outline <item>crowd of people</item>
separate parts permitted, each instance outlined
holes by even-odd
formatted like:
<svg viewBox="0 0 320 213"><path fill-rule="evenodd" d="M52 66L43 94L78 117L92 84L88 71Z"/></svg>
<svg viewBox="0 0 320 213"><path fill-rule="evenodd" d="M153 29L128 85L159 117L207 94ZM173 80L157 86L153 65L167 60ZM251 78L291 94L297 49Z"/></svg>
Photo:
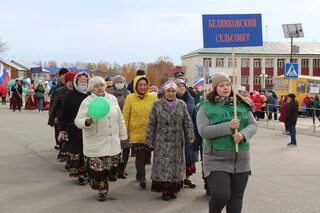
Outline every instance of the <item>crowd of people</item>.
<svg viewBox="0 0 320 213"><path fill-rule="evenodd" d="M285 124L286 134L290 135L291 142L287 146L296 146L296 125L299 105L293 93L279 98L273 91L234 94L231 82L227 74L221 73L214 74L211 78L211 87L206 96L197 89L188 87L182 74L178 73L159 88L152 84L143 70L138 70L133 81L128 83L123 76L117 75L112 78L91 77L85 72L75 73L63 67L58 73L59 80L51 89L46 81L39 81L36 86L33 82L26 83L16 80L9 90L1 90L2 104L6 104L6 97L10 94L10 109L21 111L24 94L25 109L36 109L40 112L49 108L48 124L54 128L55 148L58 152L57 160L65 163L65 168L79 185L89 185L98 192L97 201L106 201L110 183L119 179L126 179L128 175L126 168L130 156L135 158L136 180L141 189L147 189L146 165L151 165L151 191L161 193L161 198L166 201L176 199L178 193L184 186L192 189L198 187L192 180L192 175L197 172L196 162L201 161L205 193L210 196L209 205L209 212L221 212L224 207L229 212L241 212L244 193L251 172L250 163L250 140L256 132L258 119L278 119L278 111L280 112L279 121ZM99 98L106 100L110 108L109 112L101 118L93 118L90 114L90 103ZM320 108L320 100L316 95L314 99L307 97L303 100L302 109L305 116L311 115L315 111L308 108ZM237 118L233 117L236 109ZM320 119L320 112L315 114Z"/></svg>

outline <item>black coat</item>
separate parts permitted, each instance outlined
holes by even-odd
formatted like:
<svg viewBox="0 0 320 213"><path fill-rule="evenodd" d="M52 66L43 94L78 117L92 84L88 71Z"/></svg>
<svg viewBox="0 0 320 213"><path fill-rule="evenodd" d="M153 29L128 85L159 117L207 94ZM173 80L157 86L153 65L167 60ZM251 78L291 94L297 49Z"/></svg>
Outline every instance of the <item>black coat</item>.
<svg viewBox="0 0 320 213"><path fill-rule="evenodd" d="M21 85L19 83L18 86L14 85L11 87L12 94L12 98L15 99L20 99L22 98L22 94L23 90Z"/></svg>
<svg viewBox="0 0 320 213"><path fill-rule="evenodd" d="M296 100L292 100L292 101L288 103L286 111L285 120L285 124L288 125L296 125L298 113L298 102Z"/></svg>
<svg viewBox="0 0 320 213"><path fill-rule="evenodd" d="M83 153L83 145L82 130L77 128L74 123L74 119L76 118L80 105L82 102L87 96L87 94L83 94L75 90L73 90L67 94L64 100L64 102L60 112L59 119L59 130L61 131L65 131L68 133L69 141L69 151L74 154L81 153Z"/></svg>
<svg viewBox="0 0 320 213"><path fill-rule="evenodd" d="M66 86L65 86L58 88L55 92L55 94L53 102L51 106L50 107L49 117L48 124L52 126L54 124L54 120L56 117L59 118L60 111L64 101L65 97L69 91Z"/></svg>

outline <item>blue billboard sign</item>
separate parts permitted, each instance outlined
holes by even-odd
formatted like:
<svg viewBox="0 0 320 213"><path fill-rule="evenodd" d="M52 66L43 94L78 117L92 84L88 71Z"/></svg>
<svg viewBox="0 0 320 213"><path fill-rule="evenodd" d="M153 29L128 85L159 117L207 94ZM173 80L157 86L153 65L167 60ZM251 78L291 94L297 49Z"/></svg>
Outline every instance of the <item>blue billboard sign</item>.
<svg viewBox="0 0 320 213"><path fill-rule="evenodd" d="M227 15L202 15L203 27L203 32L204 48L234 47L263 46L262 35L262 21L261 14L231 14Z"/></svg>

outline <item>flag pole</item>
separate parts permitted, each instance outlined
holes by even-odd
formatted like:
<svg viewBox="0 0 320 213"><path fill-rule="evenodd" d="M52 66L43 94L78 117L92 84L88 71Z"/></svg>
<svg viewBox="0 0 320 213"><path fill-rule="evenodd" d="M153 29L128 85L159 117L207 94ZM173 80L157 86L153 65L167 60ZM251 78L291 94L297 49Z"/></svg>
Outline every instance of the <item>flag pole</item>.
<svg viewBox="0 0 320 213"><path fill-rule="evenodd" d="M233 97L234 113L234 119L237 119L237 105L236 94L237 88L236 90L237 86L236 81L235 64L235 56L234 47L232 47L232 61L233 77ZM238 143L235 143L235 150L237 154L239 152ZM238 133L238 129L235 129L235 134Z"/></svg>

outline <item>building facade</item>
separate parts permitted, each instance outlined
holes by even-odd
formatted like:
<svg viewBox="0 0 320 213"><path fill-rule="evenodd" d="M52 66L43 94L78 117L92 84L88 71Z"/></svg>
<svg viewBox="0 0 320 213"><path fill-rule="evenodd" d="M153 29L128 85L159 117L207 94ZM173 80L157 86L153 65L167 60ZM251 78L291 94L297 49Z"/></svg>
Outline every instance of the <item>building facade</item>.
<svg viewBox="0 0 320 213"><path fill-rule="evenodd" d="M265 89L272 89L275 76L284 75L285 69L285 64L290 62L290 42L265 42L262 47L250 47L234 48L235 58L235 74L238 88L244 89L247 91L259 91ZM185 55L181 57L186 77L189 82L195 82L201 78L205 78L206 82L209 83L210 76L214 73L219 72L226 72L231 78L233 74L232 48L201 48ZM292 63L298 63L299 68L298 72L302 75L316 76L320 76L320 42L303 42L299 43L295 42L293 48L293 52Z"/></svg>

